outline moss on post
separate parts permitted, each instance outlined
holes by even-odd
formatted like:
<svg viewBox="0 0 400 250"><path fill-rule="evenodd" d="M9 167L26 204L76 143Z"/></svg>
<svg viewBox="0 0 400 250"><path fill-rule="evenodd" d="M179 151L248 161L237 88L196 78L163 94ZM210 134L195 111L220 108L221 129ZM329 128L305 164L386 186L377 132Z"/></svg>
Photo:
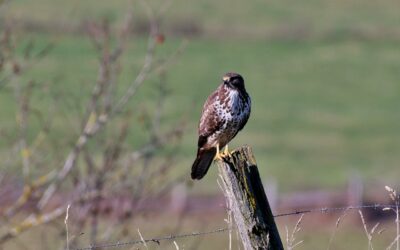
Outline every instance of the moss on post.
<svg viewBox="0 0 400 250"><path fill-rule="evenodd" d="M232 212L245 250L256 249L281 250L283 247L274 219L272 212L261 181L254 156L249 146L244 146L232 152L231 156L227 156L217 162L225 196Z"/></svg>

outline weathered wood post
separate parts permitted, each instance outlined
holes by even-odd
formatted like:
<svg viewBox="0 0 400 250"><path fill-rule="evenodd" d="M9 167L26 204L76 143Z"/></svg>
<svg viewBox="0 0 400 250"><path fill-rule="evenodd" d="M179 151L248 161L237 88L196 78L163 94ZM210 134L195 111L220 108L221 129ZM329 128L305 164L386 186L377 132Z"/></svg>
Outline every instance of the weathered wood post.
<svg viewBox="0 0 400 250"><path fill-rule="evenodd" d="M245 249L248 250L258 249L279 250L284 250L268 201L259 174L254 156L249 146L244 146L234 151L231 156L227 156L222 160L217 161L219 171L222 182L222 189L232 212Z"/></svg>

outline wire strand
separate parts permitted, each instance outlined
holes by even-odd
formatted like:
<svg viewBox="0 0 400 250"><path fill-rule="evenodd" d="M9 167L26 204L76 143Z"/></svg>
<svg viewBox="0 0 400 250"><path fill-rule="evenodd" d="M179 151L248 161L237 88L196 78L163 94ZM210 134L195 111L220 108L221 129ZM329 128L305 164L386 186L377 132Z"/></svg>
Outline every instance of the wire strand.
<svg viewBox="0 0 400 250"><path fill-rule="evenodd" d="M172 235L156 238L141 240L136 240L124 242L111 243L107 244L98 245L94 245L87 247L74 249L77 250L92 250L99 249L114 248L139 244L145 244L143 243L153 242L158 244L159 246L161 241L172 240L191 237L199 236L204 235L219 233L230 230L228 229L230 228L221 228L210 231L200 232L196 232L179 235Z"/></svg>
<svg viewBox="0 0 400 250"><path fill-rule="evenodd" d="M107 249L116 248L135 245L148 243L153 242L160 245L161 241L168 241L178 239L201 236L218 233L224 232L230 230L228 227L208 231L200 232L194 232L185 234L177 235L170 235L157 238L135 240L123 242L109 243L87 246L89 247L77 248L73 250L92 250ZM331 207L315 208L302 210L298 210L291 212L277 214L273 216L276 218L309 213L324 213L324 214L350 210L359 209L371 209L396 208L396 205L378 204L374 204L370 205L353 206L341 207Z"/></svg>
<svg viewBox="0 0 400 250"><path fill-rule="evenodd" d="M295 215L302 214L318 212L323 213L329 213L341 211L359 209L365 209L370 208L368 209L392 208L396 208L396 206L394 205L377 204L374 204L370 205L353 206L341 207L329 207L308 209L295 211L293 212L283 213L274 215L275 218L280 217Z"/></svg>

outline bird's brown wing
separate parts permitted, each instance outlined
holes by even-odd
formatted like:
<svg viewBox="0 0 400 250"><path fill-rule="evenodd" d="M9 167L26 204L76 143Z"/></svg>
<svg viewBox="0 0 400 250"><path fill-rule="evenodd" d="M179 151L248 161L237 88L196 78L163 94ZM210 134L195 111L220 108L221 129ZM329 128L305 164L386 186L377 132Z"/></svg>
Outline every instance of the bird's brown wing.
<svg viewBox="0 0 400 250"><path fill-rule="evenodd" d="M221 118L218 116L216 104L219 102L218 98L218 94L219 89L218 89L210 95L204 104L199 124L198 132L199 136L198 141L198 147L197 156L192 166L192 170L191 175L192 179L200 179L204 177L208 170L213 160L216 153L216 148L206 145L209 135L210 136L220 129L223 124Z"/></svg>
<svg viewBox="0 0 400 250"><path fill-rule="evenodd" d="M217 113L216 104L218 101L218 94L219 89L218 89L210 95L206 101L203 107L202 113L199 124L198 132L199 136L198 141L198 147L200 148L204 146L207 141L208 137L213 134L220 129L223 124L223 122L221 118Z"/></svg>

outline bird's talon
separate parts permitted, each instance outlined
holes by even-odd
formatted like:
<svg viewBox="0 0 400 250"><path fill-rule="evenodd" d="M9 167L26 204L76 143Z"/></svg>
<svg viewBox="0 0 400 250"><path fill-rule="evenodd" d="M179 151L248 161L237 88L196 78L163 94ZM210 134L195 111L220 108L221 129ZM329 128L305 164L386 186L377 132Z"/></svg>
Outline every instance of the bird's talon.
<svg viewBox="0 0 400 250"><path fill-rule="evenodd" d="M219 154L215 156L214 160L223 160L223 156L220 155L222 154Z"/></svg>
<svg viewBox="0 0 400 250"><path fill-rule="evenodd" d="M222 160L224 155L223 154L220 150L219 147L218 143L217 145L216 149L217 147L215 158L214 156L214 160Z"/></svg>
<svg viewBox="0 0 400 250"><path fill-rule="evenodd" d="M232 157L232 155L228 148L228 146L227 144L224 150L224 157Z"/></svg>

